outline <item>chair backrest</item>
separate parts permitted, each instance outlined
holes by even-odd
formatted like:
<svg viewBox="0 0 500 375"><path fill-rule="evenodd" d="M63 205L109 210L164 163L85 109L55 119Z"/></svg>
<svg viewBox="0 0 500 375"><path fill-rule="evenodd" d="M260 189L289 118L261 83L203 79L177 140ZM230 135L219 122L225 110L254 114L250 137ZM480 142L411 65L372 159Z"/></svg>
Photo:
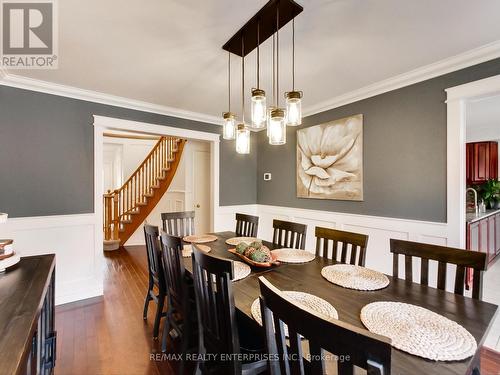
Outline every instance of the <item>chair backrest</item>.
<svg viewBox="0 0 500 375"><path fill-rule="evenodd" d="M367 235L332 229L320 227L315 227L316 245L316 256L324 257L348 264L363 266L365 266L366 250L368 239ZM350 252L348 257L349 250Z"/></svg>
<svg viewBox="0 0 500 375"><path fill-rule="evenodd" d="M261 276L259 280L261 295L260 299L261 311L266 338L267 347L270 357L277 360L270 361L271 374L301 374L308 373L321 375L325 373L324 350L338 357L337 366L339 375L353 374L353 366L357 366L366 370L370 374L390 375L391 351L390 339L374 334L341 321L328 318L304 307L300 307L292 300ZM302 338L308 340L310 359L310 368L308 369L303 357L304 351ZM288 326L288 344L285 336L284 325Z"/></svg>
<svg viewBox="0 0 500 375"><path fill-rule="evenodd" d="M231 261L212 256L201 251L193 244L193 253L192 257L194 285L198 317L198 321L203 323L199 325L199 338L201 346L205 353L216 355L217 366L220 373L235 374L241 373L241 363L235 356L227 357L232 353L236 354L240 353L239 338L237 327L233 294L231 281L233 277L233 265ZM222 355L226 356L229 360L221 360Z"/></svg>
<svg viewBox="0 0 500 375"><path fill-rule="evenodd" d="M472 297L476 299L482 299L482 283L483 271L486 270L486 254L476 251L471 251L415 242L392 239L390 241L390 250L393 255L393 277L399 277L399 254L403 254L405 258L405 280L409 281L413 281L413 265L412 257L416 257L421 258L420 283L425 285L429 285L429 260L438 261L437 289L446 290L447 264L452 264L456 265L455 284L454 293L464 295L465 274L466 268L472 268L474 271L473 280Z"/></svg>
<svg viewBox="0 0 500 375"><path fill-rule="evenodd" d="M275 247L290 248L301 249L305 249L305 245L307 225L274 219L273 222L273 243Z"/></svg>
<svg viewBox="0 0 500 375"><path fill-rule="evenodd" d="M236 213L236 236L243 237L257 237L259 217L240 213Z"/></svg>
<svg viewBox="0 0 500 375"><path fill-rule="evenodd" d="M165 282L164 273L161 261L161 253L159 239L159 231L158 227L153 225L145 224L144 229L145 238L147 254L149 276L153 283L163 290L165 287Z"/></svg>
<svg viewBox="0 0 500 375"><path fill-rule="evenodd" d="M195 211L187 211L183 212L176 212L162 213L161 217L163 224L163 231L170 235L178 237L183 237L194 234L194 225Z"/></svg>
<svg viewBox="0 0 500 375"><path fill-rule="evenodd" d="M184 264L182 254L183 243L180 237L171 236L162 231L161 236L162 254L162 258L165 275L166 291L170 302L176 310L181 312L181 314L186 315L186 310L188 298Z"/></svg>

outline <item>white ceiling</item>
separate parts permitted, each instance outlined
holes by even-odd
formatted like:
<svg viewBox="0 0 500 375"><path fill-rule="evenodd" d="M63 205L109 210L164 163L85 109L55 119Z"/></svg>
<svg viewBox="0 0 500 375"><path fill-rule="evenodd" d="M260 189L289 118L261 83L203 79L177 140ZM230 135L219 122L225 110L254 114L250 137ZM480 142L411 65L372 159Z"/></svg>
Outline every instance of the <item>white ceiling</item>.
<svg viewBox="0 0 500 375"><path fill-rule="evenodd" d="M210 115L217 116L227 109L227 54L220 48L225 41L265 4L267 0L201 0L95 1L59 0L59 70L13 71L9 73ZM304 91L304 107L310 106L348 92L473 49L500 39L500 0L301 0L305 11L296 19L296 87ZM281 93L290 89L291 31L287 25L281 34ZM261 49L262 85L270 97L270 40ZM235 58L233 68L233 111L240 112L240 60ZM255 84L255 54L247 58L246 96Z"/></svg>
<svg viewBox="0 0 500 375"><path fill-rule="evenodd" d="M466 138L467 142L485 141L492 140L500 140L500 95L497 95L467 103L466 110Z"/></svg>

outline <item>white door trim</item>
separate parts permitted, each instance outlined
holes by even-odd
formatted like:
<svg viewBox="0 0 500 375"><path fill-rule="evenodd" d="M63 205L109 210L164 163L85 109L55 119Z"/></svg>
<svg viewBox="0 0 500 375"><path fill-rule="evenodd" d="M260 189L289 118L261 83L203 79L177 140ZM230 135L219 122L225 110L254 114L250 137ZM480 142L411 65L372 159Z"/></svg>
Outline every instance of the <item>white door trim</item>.
<svg viewBox="0 0 500 375"><path fill-rule="evenodd" d="M466 106L467 101L489 96L500 92L500 75L491 77L449 88L445 90L447 94L447 138L447 217L450 246L465 248L465 238L466 234L465 219L466 215L465 198L466 181L465 168L466 159L465 152Z"/></svg>
<svg viewBox="0 0 500 375"><path fill-rule="evenodd" d="M206 141L210 142L211 160L211 198L213 203L211 206L211 230L213 230L215 223L215 208L219 208L219 149L220 135L218 134L147 123L94 115L94 120L93 124L94 128L94 210L96 223L95 242L95 254L98 259L103 259L103 254L102 250L103 242L103 234L102 230L103 226L103 205L102 201L103 191L103 178L102 174L103 166L103 134L111 130L156 135L165 135L188 139Z"/></svg>

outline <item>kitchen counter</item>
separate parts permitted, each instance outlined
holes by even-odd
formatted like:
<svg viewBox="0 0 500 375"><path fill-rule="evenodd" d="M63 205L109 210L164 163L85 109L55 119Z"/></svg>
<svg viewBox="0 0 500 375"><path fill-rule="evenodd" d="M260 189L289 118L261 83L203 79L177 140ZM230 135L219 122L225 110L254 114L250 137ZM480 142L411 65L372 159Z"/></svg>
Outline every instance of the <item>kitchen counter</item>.
<svg viewBox="0 0 500 375"><path fill-rule="evenodd" d="M489 209L485 211L487 212L477 213L479 214L471 213L466 213L466 223L469 224L478 221L487 217L495 214L500 213L500 209Z"/></svg>

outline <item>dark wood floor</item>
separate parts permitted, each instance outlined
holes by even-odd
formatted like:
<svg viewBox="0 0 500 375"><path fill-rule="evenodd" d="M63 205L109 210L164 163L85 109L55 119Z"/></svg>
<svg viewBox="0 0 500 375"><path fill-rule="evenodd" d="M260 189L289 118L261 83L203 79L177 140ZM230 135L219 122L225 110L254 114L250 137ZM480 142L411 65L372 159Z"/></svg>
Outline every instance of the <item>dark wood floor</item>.
<svg viewBox="0 0 500 375"><path fill-rule="evenodd" d="M104 282L104 297L97 298L56 307L56 328L58 332L56 375L145 375L176 374L169 362L149 359L156 353L161 353L156 342L152 340L152 324L155 304L151 303L147 322L142 320L142 312L145 293L147 286L147 263L144 246L130 246L115 252L105 253ZM500 353L483 348L481 361L482 375L500 375Z"/></svg>

